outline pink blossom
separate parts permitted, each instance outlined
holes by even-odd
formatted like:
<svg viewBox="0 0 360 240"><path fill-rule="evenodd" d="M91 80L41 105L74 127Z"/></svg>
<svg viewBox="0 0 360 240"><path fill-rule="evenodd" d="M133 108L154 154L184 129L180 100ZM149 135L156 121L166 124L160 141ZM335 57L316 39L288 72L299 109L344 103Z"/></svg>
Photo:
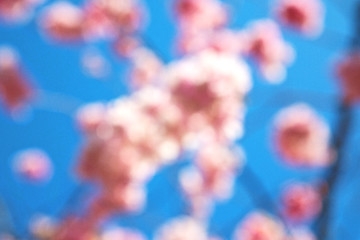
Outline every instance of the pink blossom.
<svg viewBox="0 0 360 240"><path fill-rule="evenodd" d="M300 228L298 229L292 229L290 235L291 236L288 236L287 240L316 240L316 238L314 234L310 231L307 229Z"/></svg>
<svg viewBox="0 0 360 240"><path fill-rule="evenodd" d="M97 37L97 36L101 37L112 36L120 34L127 34L137 31L141 26L141 21L144 20L144 15L142 7L138 0L124 0L120 1L116 0L91 0L86 7L86 30L90 38Z"/></svg>
<svg viewBox="0 0 360 240"><path fill-rule="evenodd" d="M56 225L53 219L47 216L38 216L30 221L30 230L33 236L40 240L45 240L53 238L56 231Z"/></svg>
<svg viewBox="0 0 360 240"><path fill-rule="evenodd" d="M226 24L227 20L227 14L226 9L223 3L217 0L177 0L175 4L175 11L180 23L181 30L186 31L192 30L199 31L207 31L219 28Z"/></svg>
<svg viewBox="0 0 360 240"><path fill-rule="evenodd" d="M213 34L209 37L209 41L208 48L212 49L215 51L232 54L238 54L242 53L242 48L245 43L241 39L241 34L242 33L229 30L221 30L223 31L218 31Z"/></svg>
<svg viewBox="0 0 360 240"><path fill-rule="evenodd" d="M19 152L15 157L15 171L19 173L23 177L29 180L36 181L42 181L46 180L50 178L52 174L52 165L50 160L46 153L41 150L37 149L30 149Z"/></svg>
<svg viewBox="0 0 360 240"><path fill-rule="evenodd" d="M81 221L89 223L92 226L96 226L101 223L113 214L116 213L137 212L143 209L145 202L145 191L144 187L140 184L136 183L115 183L112 185L108 185L103 188L101 193L96 196L93 200L86 213L86 215Z"/></svg>
<svg viewBox="0 0 360 240"><path fill-rule="evenodd" d="M124 228L116 227L117 228L112 228L105 231L101 234L100 239L101 240L145 240L146 238L139 232L132 230Z"/></svg>
<svg viewBox="0 0 360 240"><path fill-rule="evenodd" d="M153 52L148 49L144 48L138 48L133 50L129 57L131 61L132 65L130 72L130 80L133 86L140 88L147 86L154 83L159 74L162 69L163 65L161 61Z"/></svg>
<svg viewBox="0 0 360 240"><path fill-rule="evenodd" d="M104 78L110 74L111 68L110 64L105 57L101 55L98 51L90 49L88 49L83 53L82 60L82 65L84 73L94 78Z"/></svg>
<svg viewBox="0 0 360 240"><path fill-rule="evenodd" d="M63 1L58 1L45 9L41 18L40 19L40 24L43 29L48 36L55 40L62 42L78 42L83 40L83 33L84 13L81 8L76 6L69 2Z"/></svg>
<svg viewBox="0 0 360 240"><path fill-rule="evenodd" d="M359 82L360 76L360 52L354 51L349 54L345 55L341 61L340 61L336 67L336 72L338 77L340 81L340 85L341 85L344 97L346 101L351 103L359 101L360 97L360 80Z"/></svg>
<svg viewBox="0 0 360 240"><path fill-rule="evenodd" d="M113 188L105 194L109 196L113 205L114 205L116 209L126 211L138 211L142 209L145 203L145 189L141 184L137 184L133 183L134 184L128 184L124 185L120 184L117 187Z"/></svg>
<svg viewBox="0 0 360 240"><path fill-rule="evenodd" d="M22 22L27 20L32 16L34 8L41 4L44 0L1 0L0 3L0 19L10 23L15 23Z"/></svg>
<svg viewBox="0 0 360 240"><path fill-rule="evenodd" d="M242 132L243 107L242 100L250 89L252 84L250 78L248 67L242 60L231 55L209 51L205 51L190 57L185 58L172 63L165 69L162 80L169 88L175 103L183 113L185 118L183 124L187 130L183 141L191 145L195 142L204 140L209 141L228 141L241 136Z"/></svg>
<svg viewBox="0 0 360 240"><path fill-rule="evenodd" d="M320 0L279 0L275 8L276 14L281 23L285 25L293 28L307 35L313 36L318 34L322 31L324 18L324 6Z"/></svg>
<svg viewBox="0 0 360 240"><path fill-rule="evenodd" d="M6 47L1 47L0 50L0 97L6 106L10 111L14 111L18 110L24 106L30 99L32 95L32 90L27 80L22 72L21 68L17 54L13 49Z"/></svg>
<svg viewBox="0 0 360 240"><path fill-rule="evenodd" d="M178 135L181 131L176 129L180 124L180 117L167 92L154 87L144 88L127 98L118 99L105 105L97 104L86 106L79 112L80 125L86 134L87 141L80 158L79 173L86 179L100 183L102 191L97 197L90 209L90 217L94 222L99 221L113 212L139 211L145 203L145 183L155 172L160 167L176 159L180 153L181 148Z"/></svg>
<svg viewBox="0 0 360 240"><path fill-rule="evenodd" d="M195 159L196 164L202 172L206 175L216 175L217 171L220 174L225 174L229 173L234 172L239 168L240 161L236 155L229 148L215 144L211 144L203 147L199 150L198 154Z"/></svg>
<svg viewBox="0 0 360 240"><path fill-rule="evenodd" d="M235 178L236 173L239 167L240 162L236 155L229 149L227 147L215 145L208 145L200 149L195 159L196 167L191 167L182 171L180 177L180 182L186 196L189 198L192 209L192 215L201 218L208 216L211 210L214 200L224 200L228 199L232 196Z"/></svg>
<svg viewBox="0 0 360 240"><path fill-rule="evenodd" d="M190 211L192 216L198 219L205 219L209 216L213 209L214 202L213 197L209 191L206 185L205 179L201 173L198 169L193 167L189 167L182 170L179 177L181 187L190 204Z"/></svg>
<svg viewBox="0 0 360 240"><path fill-rule="evenodd" d="M200 33L197 31L184 31L178 36L177 49L181 54L188 54L195 53L209 49L218 52L230 54L242 54L245 49L245 41L241 37L242 33L237 32L229 30L218 30L220 31L215 31Z"/></svg>
<svg viewBox="0 0 360 240"><path fill-rule="evenodd" d="M280 82L284 80L286 75L286 71L285 67L291 62L294 56L293 50L291 46L283 40L280 30L277 24L271 20L259 20L252 23L249 27L247 31L248 36L249 46L248 52L252 58L256 61L259 66L261 72L267 80L271 82L276 83Z"/></svg>
<svg viewBox="0 0 360 240"><path fill-rule="evenodd" d="M76 118L77 118L78 125L80 129L87 133L93 133L99 128L101 123L103 120L106 109L105 105L101 103L93 103L87 105L83 107L78 110Z"/></svg>
<svg viewBox="0 0 360 240"><path fill-rule="evenodd" d="M312 186L307 184L296 183L288 186L284 191L282 195L282 200L283 212L286 218L296 223L301 222L307 221L312 219L320 212L322 203L321 195L316 188Z"/></svg>
<svg viewBox="0 0 360 240"><path fill-rule="evenodd" d="M121 36L117 38L113 44L113 48L116 54L121 57L126 57L126 58L130 57L133 52L141 46L140 40L135 37L131 36Z"/></svg>
<svg viewBox="0 0 360 240"><path fill-rule="evenodd" d="M86 1L84 8L83 6L84 12L84 36L86 40L92 40L103 39L114 38L118 34L113 22L107 15L107 14L103 8L98 2L99 1L93 0L95 1Z"/></svg>
<svg viewBox="0 0 360 240"><path fill-rule="evenodd" d="M159 229L155 235L155 240L208 240L207 234L205 228L201 223L194 219L189 217L183 216L184 217L179 217L170 221L166 223Z"/></svg>
<svg viewBox="0 0 360 240"><path fill-rule="evenodd" d="M282 240L286 239L285 229L279 221L270 216L260 212L254 212L247 216L243 221L237 228L234 238L234 240Z"/></svg>
<svg viewBox="0 0 360 240"><path fill-rule="evenodd" d="M196 53L200 51L205 49L208 44L209 40L209 33L200 33L197 31L183 31L177 36L176 47L176 51L181 54L189 54Z"/></svg>
<svg viewBox="0 0 360 240"><path fill-rule="evenodd" d="M275 122L274 137L275 147L278 152L288 164L295 166L312 167L326 166L330 164L332 160L328 145L329 141L329 129L324 120L320 117L308 106L304 104L297 104L282 110L276 117Z"/></svg>
<svg viewBox="0 0 360 240"><path fill-rule="evenodd" d="M204 184L200 184L200 194L187 193L193 197L193 204L198 206L206 202L212 205L207 196L212 198L221 199L231 195L235 172L238 165L237 161L229 150L224 147L216 146L221 142L228 142L241 134L242 127L243 107L242 100L251 87L251 83L248 68L241 60L234 56L212 52L205 52L196 56L187 58L160 69L158 73L153 73L155 79L158 74L158 81L151 81L130 96L118 99L104 105L95 105L83 108L79 114L80 125L86 133L86 142L80 160L79 171L84 178L99 183L101 187L101 191L89 209L90 213L88 217L94 223L102 220L113 212L135 211L141 209L145 201L144 184L161 167L176 160L183 148L188 147L191 140L196 139L200 142L212 142L216 147L208 153L202 153L198 163ZM136 49L131 57L135 57L139 53L139 67L147 66L146 57L153 57L151 52L140 49ZM215 154L219 159L211 158L210 154ZM191 71L182 71L187 69Z"/></svg>

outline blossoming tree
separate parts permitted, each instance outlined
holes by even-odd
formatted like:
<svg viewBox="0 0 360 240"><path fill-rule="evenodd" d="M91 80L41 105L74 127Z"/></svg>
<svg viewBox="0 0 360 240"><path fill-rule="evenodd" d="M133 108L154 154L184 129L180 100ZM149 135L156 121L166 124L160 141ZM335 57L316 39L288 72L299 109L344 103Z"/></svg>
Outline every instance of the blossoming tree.
<svg viewBox="0 0 360 240"><path fill-rule="evenodd" d="M245 240L307 240L354 239L358 237L345 214L342 221L350 223L347 228L337 226L337 200L344 202L340 210L345 212L348 206L356 211L351 195L355 190L348 188L349 199L338 193L341 180L354 173L356 166L348 167L349 140L356 125L353 111L360 97L360 4L352 1L356 22L344 15L347 21L356 23L348 33L337 32L327 26L326 13L342 14L334 0L283 0L265 1L175 0L162 2L134 0L90 0L78 1L0 0L0 44L0 97L3 107L4 128L10 126L3 134L1 145L20 143L5 149L1 156L10 158L11 162L4 162L4 188L16 185L30 192L14 191L3 196L0 212L0 239L75 240L217 240L222 239ZM30 205L27 216L19 220L17 201L21 201L23 209ZM331 65L327 59L336 50L342 51L342 56ZM64 158L72 159L65 166L59 156L69 148L76 149ZM328 73L338 79L337 83L315 79ZM35 126L36 119L46 112L56 114ZM340 46L339 39L347 41L347 47ZM49 147L36 146L39 140ZM316 52L325 47L326 55ZM58 137L52 136L51 131L58 131ZM28 200L30 195L38 193L33 200ZM121 81L116 75L121 68ZM8 165L16 175L11 176ZM289 88L289 82L298 87ZM37 39L28 42L27 37ZM315 53L309 53L309 45ZM323 91L331 86L333 90Z"/></svg>

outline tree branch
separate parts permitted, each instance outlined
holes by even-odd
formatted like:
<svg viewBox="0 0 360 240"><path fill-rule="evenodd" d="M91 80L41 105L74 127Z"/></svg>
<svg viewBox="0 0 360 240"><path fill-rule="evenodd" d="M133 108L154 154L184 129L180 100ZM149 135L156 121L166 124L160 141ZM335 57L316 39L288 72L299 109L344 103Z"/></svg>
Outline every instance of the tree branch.
<svg viewBox="0 0 360 240"><path fill-rule="evenodd" d="M342 101L338 109L339 120L336 127L335 127L333 140L332 147L336 155L334 164L328 173L327 177L325 178L327 185L327 193L325 193L323 200L323 208L317 222L317 232L318 240L325 240L329 239L330 233L330 228L332 216L332 208L334 204L334 197L336 190L336 186L339 178L341 174L342 166L344 159L344 153L346 142L349 132L352 120L352 114L350 106L346 102Z"/></svg>

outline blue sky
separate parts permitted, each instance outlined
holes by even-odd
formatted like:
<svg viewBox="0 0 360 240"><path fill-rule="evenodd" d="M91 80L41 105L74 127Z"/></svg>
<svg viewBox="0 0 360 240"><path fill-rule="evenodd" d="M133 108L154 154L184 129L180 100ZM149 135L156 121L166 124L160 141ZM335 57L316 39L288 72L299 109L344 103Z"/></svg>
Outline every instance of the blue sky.
<svg viewBox="0 0 360 240"><path fill-rule="evenodd" d="M26 234L26 225L34 213L44 213L57 217L66 201L77 184L76 177L72 174L83 138L76 128L73 118L74 110L81 104L96 101L106 101L128 93L127 82L125 76L126 62L117 59L106 42L88 44L97 49L109 59L113 70L110 76L103 80L94 79L83 74L80 66L81 54L87 46L64 46L47 41L39 31L36 20L32 20L28 23L15 26L0 24L0 45L10 45L17 49L20 54L26 70L35 86L44 92L44 96L29 110L27 120L19 121L13 119L1 108L0 113L0 195L7 203L13 216L16 228L22 234ZM296 60L288 69L288 77L282 85L270 85L264 82L253 69L254 88L249 97L248 112L245 126L246 134L239 142L244 149L247 157L247 162L258 174L275 199L283 184L290 180L317 181L321 175L320 171L295 170L283 165L271 149L270 136L272 118L279 109L298 101L307 102L319 112L332 126L336 117L335 113L338 93L336 81L332 75L332 68L336 59L346 48L353 29L353 11L355 1L326 0L326 18L324 35L317 39L309 40L284 28L284 37L296 48ZM174 166L165 169L149 183L148 204L145 213L135 216L120 217L118 222L127 226L134 226L143 230L150 236L154 228L171 217L184 213L184 203L176 188L177 169L181 166ZM357 161L360 157L359 146L360 130L354 125L346 156L346 167L348 171L341 180L339 186L335 224L354 234L351 239L359 239L354 227L360 220L354 212L360 210L356 201L360 196L355 190L360 190ZM55 169L55 175L48 184L35 185L22 181L13 174L11 168L12 157L17 151L34 147L43 149L51 156ZM167 59L174 59L173 40L176 31L170 9L171 0L147 0L146 5L149 10L149 19L144 33ZM209 231L229 237L237 220L254 207L243 188L237 184L235 197L227 203L220 204L213 216ZM273 1L263 0L227 0L232 7L231 28L237 29L243 27L251 20L269 17L269 9ZM359 111L355 110L356 126L359 121ZM83 1L72 0L78 5ZM164 200L166 204L159 203L159 199ZM224 225L226 230L220 231Z"/></svg>

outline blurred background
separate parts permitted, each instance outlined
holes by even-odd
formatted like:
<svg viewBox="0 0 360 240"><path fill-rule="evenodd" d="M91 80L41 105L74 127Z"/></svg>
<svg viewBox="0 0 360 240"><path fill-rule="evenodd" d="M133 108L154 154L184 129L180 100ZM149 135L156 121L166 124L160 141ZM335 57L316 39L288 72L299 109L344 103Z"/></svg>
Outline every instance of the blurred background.
<svg viewBox="0 0 360 240"><path fill-rule="evenodd" d="M35 10L35 16L27 22L18 24L0 23L0 45L10 46L17 50L20 56L23 68L39 95L20 117L12 117L4 108L0 108L0 196L3 200L11 217L14 229L27 240L29 221L38 213L60 218L69 211L80 209L92 187L80 182L74 173L82 144L85 140L77 127L74 118L77 109L86 103L111 100L131 92L127 78L128 62L117 57L108 41L102 41L80 44L60 44L46 38L39 28L37 15L46 6L56 1L49 0ZM283 33L286 40L292 44L296 52L296 60L288 69L286 80L282 84L274 85L266 83L256 71L252 69L252 74L254 86L247 99L247 107L244 137L238 141L246 155L246 163L254 170L268 190L272 198L276 201L284 184L294 180L316 182L321 180L325 170L312 170L296 169L283 165L271 147L271 132L274 116L279 110L296 102L304 102L312 106L332 127L336 120L336 110L339 104L339 87L334 76L334 63L346 51L354 31L356 1L323 0L327 10L323 35L315 39L306 39L291 31L285 29ZM183 161L164 168L148 183L147 202L145 209L140 213L114 217L109 223L138 228L150 238L155 229L171 218L185 213L185 201L178 186L178 171L189 162ZM336 193L333 222L334 239L360 239L359 225L360 221L360 185L359 177L360 165L359 158L360 122L358 109L354 108L355 118L346 147L343 172ZM174 38L176 34L175 18L172 12L172 0L148 0L143 2L147 11L147 18L143 28L143 35L151 45L154 51L168 61L178 58L174 48ZM226 239L230 238L237 223L250 211L257 208L240 182L242 177L240 175L235 188L235 195L229 201L218 204L210 222L209 231ZM53 176L48 182L36 184L24 180L14 172L13 158L17 152L31 148L43 149L49 156L53 165ZM242 29L249 21L271 17L270 10L273 2L266 0L227 0L231 14L230 29ZM104 57L107 72L99 77L89 74L83 66L84 55L91 51ZM80 6L85 1L73 0L72 3ZM187 160L192 159L190 154L182 156Z"/></svg>

